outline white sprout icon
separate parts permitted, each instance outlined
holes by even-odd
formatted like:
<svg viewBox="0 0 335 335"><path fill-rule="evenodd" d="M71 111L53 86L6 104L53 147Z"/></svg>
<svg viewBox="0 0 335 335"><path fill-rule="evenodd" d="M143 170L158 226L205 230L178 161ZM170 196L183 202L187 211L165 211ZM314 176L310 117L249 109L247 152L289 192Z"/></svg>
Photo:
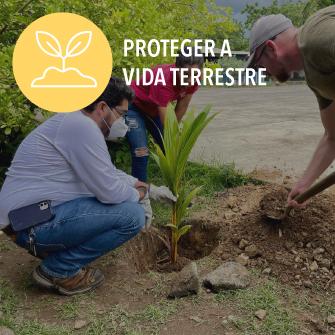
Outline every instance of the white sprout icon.
<svg viewBox="0 0 335 335"><path fill-rule="evenodd" d="M76 68L72 67L70 68L66 68L66 60L69 58L76 57L84 53L90 45L92 38L92 31L82 31L77 33L71 37L66 46L65 52L64 54L59 41L55 36L48 32L44 31L36 31L36 40L40 49L49 56L62 59L62 68L50 67L46 69L41 77L38 77L33 80L31 86L34 87L96 87L97 83L94 78L83 74ZM78 79L82 82L84 78L85 83L59 83L60 78L66 81L70 78L72 82L74 73L76 73ZM45 78L49 71L53 72L55 77L52 83ZM63 76L59 76L60 73L64 74L67 73L70 77ZM80 78L78 78L79 74Z"/></svg>

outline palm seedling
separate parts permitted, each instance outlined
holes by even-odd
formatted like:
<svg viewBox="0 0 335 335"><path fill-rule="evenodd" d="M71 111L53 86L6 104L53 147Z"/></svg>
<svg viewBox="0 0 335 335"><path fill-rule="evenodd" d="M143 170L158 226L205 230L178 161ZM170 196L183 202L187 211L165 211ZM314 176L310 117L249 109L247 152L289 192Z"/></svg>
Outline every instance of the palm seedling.
<svg viewBox="0 0 335 335"><path fill-rule="evenodd" d="M172 207L171 222L166 226L171 229L170 246L170 256L172 264L176 262L178 254L178 240L191 229L190 225L183 225L182 220L190 203L193 198L199 191L201 187L197 187L190 191L184 189L183 179L188 159L192 149L202 131L216 115L209 115L210 107L208 106L197 115L192 111L188 112L181 123L178 122L173 108L168 108L164 125L164 133L162 136L164 151L156 144L154 144L155 150L153 156L161 171L164 180L166 184L177 198L177 200Z"/></svg>

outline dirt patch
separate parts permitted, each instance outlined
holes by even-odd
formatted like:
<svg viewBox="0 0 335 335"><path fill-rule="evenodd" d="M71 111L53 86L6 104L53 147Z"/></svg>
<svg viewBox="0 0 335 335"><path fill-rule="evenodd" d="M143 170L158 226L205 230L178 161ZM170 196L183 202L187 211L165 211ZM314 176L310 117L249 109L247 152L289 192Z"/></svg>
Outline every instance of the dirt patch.
<svg viewBox="0 0 335 335"><path fill-rule="evenodd" d="M287 201L288 191L284 188L280 188L280 189L272 191L266 194L260 202L260 208L263 212L263 215L266 216L277 218L279 218L284 214Z"/></svg>
<svg viewBox="0 0 335 335"><path fill-rule="evenodd" d="M201 216L220 226L220 243L211 255L226 260L231 260L243 253L251 256L247 264L251 267L256 267L262 270L269 267L272 273L283 282L297 286L316 287L335 290L334 274L335 266L334 260L335 254L335 235L334 208L335 196L331 193L325 193L312 198L306 208L292 211L289 217L280 225L271 225L264 220L263 213L264 208L274 210L274 214L282 213L281 204L286 202L287 191L283 186L269 185L258 186L245 186L217 195L216 210L204 211Z"/></svg>

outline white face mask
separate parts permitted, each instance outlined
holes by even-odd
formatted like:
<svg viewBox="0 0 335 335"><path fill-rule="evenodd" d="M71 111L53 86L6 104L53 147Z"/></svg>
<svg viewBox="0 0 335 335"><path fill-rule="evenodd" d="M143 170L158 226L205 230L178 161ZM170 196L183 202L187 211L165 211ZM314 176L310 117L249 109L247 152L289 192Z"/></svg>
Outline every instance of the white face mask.
<svg viewBox="0 0 335 335"><path fill-rule="evenodd" d="M109 133L107 137L106 136L106 140L111 141L117 139L115 138L120 138L125 136L128 130L128 126L126 125L125 120L123 117L119 117L116 121L114 121L111 127L108 124L103 117L103 120L108 128L109 129Z"/></svg>

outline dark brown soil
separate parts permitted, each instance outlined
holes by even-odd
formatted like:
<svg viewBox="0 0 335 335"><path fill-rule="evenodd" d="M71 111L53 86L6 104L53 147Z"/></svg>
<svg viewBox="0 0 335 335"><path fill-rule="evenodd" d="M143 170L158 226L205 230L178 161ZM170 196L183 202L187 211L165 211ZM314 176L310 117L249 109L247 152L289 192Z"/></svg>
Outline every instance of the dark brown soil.
<svg viewBox="0 0 335 335"><path fill-rule="evenodd" d="M310 201L305 209L295 210L282 225L271 225L263 219L264 210L280 207L280 201L286 202L287 191L280 185L267 184L258 186L250 185L219 193L206 209L194 214L186 223L194 225L191 232L180 240L179 260L176 265L170 266L166 230L152 228L149 232L143 232L119 249L101 258L93 265L102 269L106 278L105 284L96 290L94 296L80 297L80 317L90 319L87 311L91 305L102 313L110 311L113 306L121 306L129 313L145 310L147 305L156 303L166 298L175 274L169 273L156 273L162 271L166 272L177 271L190 261L206 257L198 262L200 276L204 275L226 260L234 260L242 253L251 255L247 267L261 272L265 269L271 269L270 275L287 285L293 287L296 294L309 292L311 305L316 306L322 303L322 297L329 296L335 292L335 219L334 209L335 193L327 193L317 196ZM20 318L37 319L44 323L56 324L59 320L59 309L64 303L73 301L36 288L31 281L31 271L40 262L16 246L4 236L0 236L0 277L13 287L23 307L20 311ZM205 290L201 290L199 303L185 299L178 303L183 307L160 330L160 334L236 334L240 332L231 327L226 333L221 322L230 315L239 313L233 305L217 304L211 294L207 294ZM313 312L309 309L308 315L299 315L304 328L311 328L308 320ZM62 321L71 326L73 319ZM263 274L259 277L266 281L268 274ZM142 320L140 327L144 326L149 321ZM205 320L200 323L194 317ZM318 318L325 318L320 314ZM309 334L315 334L314 330Z"/></svg>
<svg viewBox="0 0 335 335"><path fill-rule="evenodd" d="M282 188L277 190L271 191L265 195L261 201L260 202L260 208L263 212L264 217L268 217L279 218L284 214L287 201L288 191L284 188Z"/></svg>
<svg viewBox="0 0 335 335"><path fill-rule="evenodd" d="M238 188L218 196L217 208L221 210L201 213L206 220L210 218L220 226L220 244L211 255L216 255L224 259L233 259L241 253L248 253L243 244L252 245L260 256L250 258L249 266L262 269L271 268L272 274L284 282L292 284L296 286L303 285L335 290L334 274L335 266L335 224L334 209L335 195L328 193L319 195L310 200L306 208L292 211L289 217L281 225L271 225L263 218L264 210L273 210L273 214L281 213L280 204L286 201L287 191L280 186L270 185L248 186Z"/></svg>
<svg viewBox="0 0 335 335"><path fill-rule="evenodd" d="M270 268L273 275L279 278L282 282L291 284L295 286L313 286L326 289L330 288L335 290L334 272L335 268L335 236L334 207L335 195L330 193L318 195L310 201L305 209L297 209L291 212L290 216L281 224L270 224L264 217L264 211L275 216L281 215L285 206L288 192L286 188L282 186L268 184L259 186L250 185L237 188L217 195L216 200L208 210L204 210L191 219L187 223L192 225L192 231L180 239L178 264L170 265L167 244L162 241L168 240L166 230L153 230L149 233L142 234L127 246L125 254L140 273L150 270L167 272L178 271L191 260L196 260L209 255L215 258L219 257L223 260L234 260L241 254L246 254L250 256L248 266L260 269Z"/></svg>
<svg viewBox="0 0 335 335"><path fill-rule="evenodd" d="M193 225L191 231L180 239L178 249L178 258L176 264L171 264L169 250L169 231L163 228L157 229L153 227L148 231L142 233L131 242L127 246L125 254L130 255L130 259L134 264L135 268L140 272L145 272L149 270L154 270L160 272L170 272L179 271L192 260L200 259L211 254L219 242L219 236L220 226L207 222L193 220L189 223Z"/></svg>

